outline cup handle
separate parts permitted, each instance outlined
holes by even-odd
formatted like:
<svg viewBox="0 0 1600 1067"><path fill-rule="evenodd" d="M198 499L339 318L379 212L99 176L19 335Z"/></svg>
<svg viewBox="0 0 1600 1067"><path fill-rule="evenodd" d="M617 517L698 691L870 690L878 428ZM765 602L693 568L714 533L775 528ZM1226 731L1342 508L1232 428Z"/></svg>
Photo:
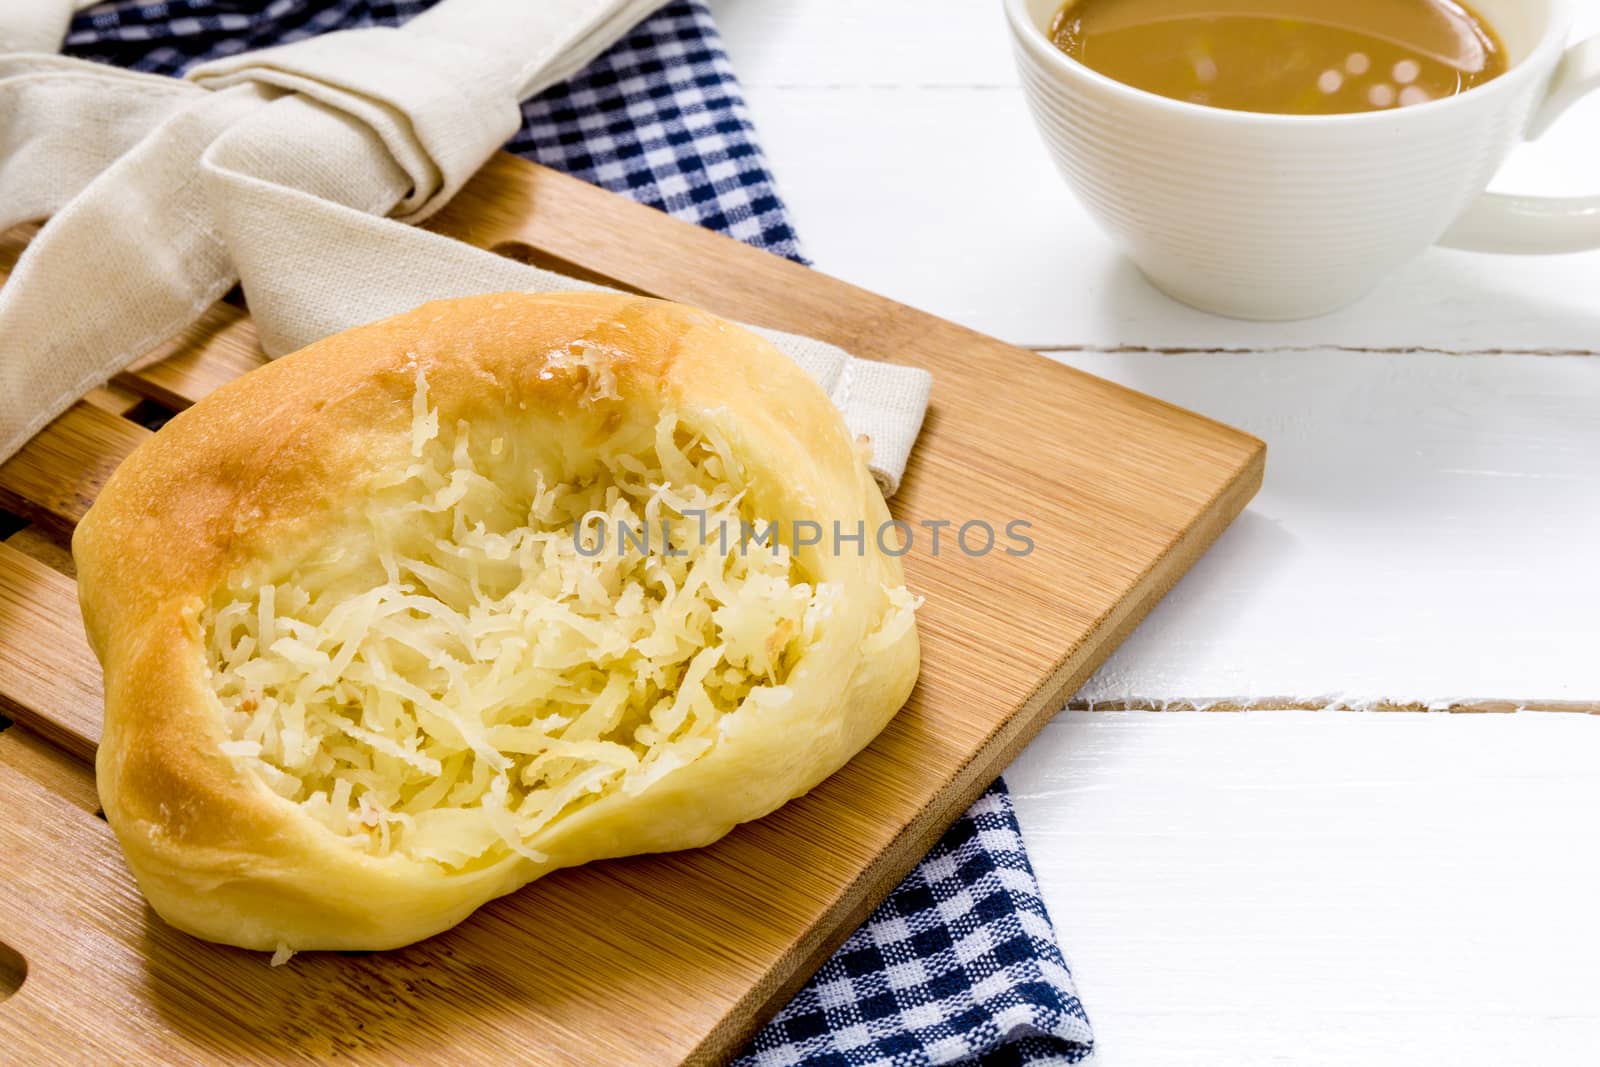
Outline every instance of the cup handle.
<svg viewBox="0 0 1600 1067"><path fill-rule="evenodd" d="M1579 197L1546 197L1483 193L1438 243L1444 246L1471 251L1529 254L1568 253L1600 248L1600 195ZM1570 105L1587 93L1600 87L1600 34L1570 47L1556 68L1544 98L1535 111L1524 137L1530 140L1541 136Z"/></svg>

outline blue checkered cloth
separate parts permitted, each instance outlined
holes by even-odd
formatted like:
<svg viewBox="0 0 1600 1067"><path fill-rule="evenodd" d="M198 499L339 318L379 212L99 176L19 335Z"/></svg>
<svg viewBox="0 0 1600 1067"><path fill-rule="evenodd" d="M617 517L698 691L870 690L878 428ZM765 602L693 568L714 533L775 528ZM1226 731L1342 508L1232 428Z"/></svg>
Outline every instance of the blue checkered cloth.
<svg viewBox="0 0 1600 1067"><path fill-rule="evenodd" d="M983 1064L1077 1064L1089 1058L1093 1039L1036 883L1004 784L997 782L735 1061L739 1067L907 1067L977 1061ZM574 78L525 103L522 127L507 149L782 256L804 261L758 144L737 83L704 0L680 0L664 7ZM154 73L177 74L202 61L348 27L398 24L429 6L432 0L173 0L159 3L118 0L80 12L66 41L68 53Z"/></svg>

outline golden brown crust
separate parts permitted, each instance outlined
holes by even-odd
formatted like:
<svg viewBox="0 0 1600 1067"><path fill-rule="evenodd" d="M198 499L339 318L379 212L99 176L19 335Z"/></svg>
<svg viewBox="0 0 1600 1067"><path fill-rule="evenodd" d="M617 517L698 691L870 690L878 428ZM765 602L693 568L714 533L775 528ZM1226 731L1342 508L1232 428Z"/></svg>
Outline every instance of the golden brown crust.
<svg viewBox="0 0 1600 1067"><path fill-rule="evenodd" d="M84 618L107 679L106 726L97 764L102 803L146 894L169 921L203 936L255 948L378 948L407 943L458 921L485 900L552 869L598 857L703 844L816 784L874 736L908 695L917 670L915 629L871 658L860 655L861 642L883 621L882 590L903 584L897 560L874 553L837 556L808 551L811 572L841 583L856 603L792 683L802 696L747 739L731 741L637 797L595 805L555 824L536 845L551 858L541 865L516 856L489 867L451 875L428 863L356 854L271 791L238 760L223 754L219 707L205 680L200 612L230 574L253 559L290 551L349 506L350 488L405 460L419 370L445 424L491 413L575 411L600 373L614 375L614 392L723 421L748 465L766 475L751 490L766 515L882 523L888 511L836 411L821 390L766 342L705 312L659 301L598 293L549 295L502 294L434 303L397 317L336 335L230 383L174 420L121 465L73 538ZM763 766L764 787L752 790L744 781L751 766ZM592 358L576 363L564 356L580 341Z"/></svg>

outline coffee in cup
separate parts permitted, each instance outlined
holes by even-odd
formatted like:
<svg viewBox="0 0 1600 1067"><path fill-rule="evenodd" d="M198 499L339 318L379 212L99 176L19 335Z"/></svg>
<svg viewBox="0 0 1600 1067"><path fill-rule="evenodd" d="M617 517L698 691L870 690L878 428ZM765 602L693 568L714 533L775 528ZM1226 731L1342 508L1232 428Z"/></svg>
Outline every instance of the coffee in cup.
<svg viewBox="0 0 1600 1067"><path fill-rule="evenodd" d="M1507 71L1506 51L1492 27L1468 7L1453 0L1154 0L1069 0L1054 17L1048 31L1055 46L1081 63L1124 84L1186 102L1243 111L1307 115L1338 114L1410 106L1462 93Z"/></svg>

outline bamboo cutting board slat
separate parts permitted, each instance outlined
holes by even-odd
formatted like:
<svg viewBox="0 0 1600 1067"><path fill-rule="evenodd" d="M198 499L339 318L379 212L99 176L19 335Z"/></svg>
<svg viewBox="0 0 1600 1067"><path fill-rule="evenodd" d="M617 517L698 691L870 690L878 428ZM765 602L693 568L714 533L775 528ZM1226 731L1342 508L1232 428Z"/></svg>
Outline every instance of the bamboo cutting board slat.
<svg viewBox="0 0 1600 1067"><path fill-rule="evenodd" d="M496 1062L627 1064L720 1061L735 1051L876 904L1235 515L1259 486L1264 448L1251 437L706 232L544 169L500 156L430 226L484 247L619 287L699 304L736 319L820 336L862 356L927 366L936 381L927 423L893 510L900 520L1029 520L1032 555L970 557L919 541L906 563L909 585L922 596L924 671L913 699L875 743L812 794L700 851L604 863L555 875L486 908L456 930L400 952L370 955L309 954L271 970L262 956L204 944L169 930L143 906L105 824L94 816L89 756L98 736L98 676L76 623L73 583L49 563L114 464L150 432L116 413L129 394L178 410L263 361L247 314L227 302L117 382L120 392L77 406L0 469L0 507L37 522L0 547L0 701L19 722L0 739L0 851L10 866L0 902L0 998L0 1033L20 1059L55 1063L65 1049L101 1061L274 1062L294 1053L395 1063ZM0 271L13 261L27 234L0 237Z"/></svg>
<svg viewBox="0 0 1600 1067"><path fill-rule="evenodd" d="M88 509L99 487L127 454L149 433L135 424L86 401L80 401L34 436L23 449L0 466L0 508L70 530Z"/></svg>
<svg viewBox="0 0 1600 1067"><path fill-rule="evenodd" d="M65 749L86 760L92 759L100 735L101 679L99 666L88 646L78 614L74 582L8 544L0 542L0 709L61 744Z"/></svg>

